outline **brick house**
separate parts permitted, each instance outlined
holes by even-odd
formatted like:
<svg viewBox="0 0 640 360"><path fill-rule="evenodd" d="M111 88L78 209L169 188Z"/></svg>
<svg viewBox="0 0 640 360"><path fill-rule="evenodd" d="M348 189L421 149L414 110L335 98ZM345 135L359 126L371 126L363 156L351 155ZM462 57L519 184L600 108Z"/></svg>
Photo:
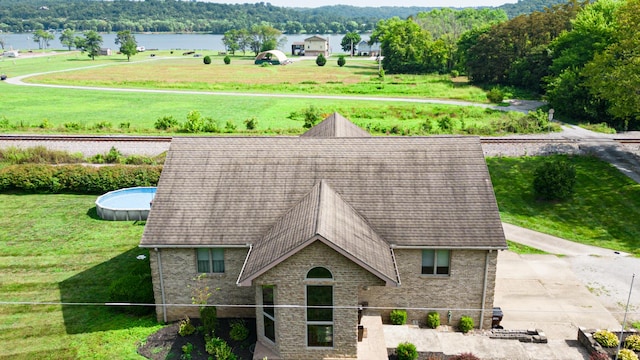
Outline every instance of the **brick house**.
<svg viewBox="0 0 640 360"><path fill-rule="evenodd" d="M317 35L304 39L304 56L311 56L316 57L320 54L322 54L326 57L328 57L330 52L328 39Z"/></svg>
<svg viewBox="0 0 640 360"><path fill-rule="evenodd" d="M408 322L424 324L429 310L439 311L445 324L450 309L454 326L462 315L472 316L477 327L490 328L494 295L497 251L507 249L492 186L478 137L373 137L336 113L299 137L229 137L175 138L172 142L140 246L149 248L158 320L166 322L197 315L197 308L174 304L191 304L190 284L197 275L206 272L208 285L219 289L209 301L217 306L219 317L256 317L257 347L270 352L269 359L301 359L356 358L357 327L361 313L379 313L386 322L392 309L408 309Z"/></svg>

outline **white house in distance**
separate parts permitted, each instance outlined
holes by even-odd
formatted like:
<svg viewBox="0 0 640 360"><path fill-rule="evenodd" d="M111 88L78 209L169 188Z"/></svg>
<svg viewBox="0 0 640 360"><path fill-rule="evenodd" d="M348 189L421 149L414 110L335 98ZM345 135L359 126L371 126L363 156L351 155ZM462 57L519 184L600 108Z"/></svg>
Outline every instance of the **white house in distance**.
<svg viewBox="0 0 640 360"><path fill-rule="evenodd" d="M362 39L357 45L357 55L360 56L376 56L380 55L380 43L377 43L369 44L369 41Z"/></svg>
<svg viewBox="0 0 640 360"><path fill-rule="evenodd" d="M320 54L322 54L326 57L329 56L329 40L326 38L317 35L304 39L304 56L312 56L316 57Z"/></svg>

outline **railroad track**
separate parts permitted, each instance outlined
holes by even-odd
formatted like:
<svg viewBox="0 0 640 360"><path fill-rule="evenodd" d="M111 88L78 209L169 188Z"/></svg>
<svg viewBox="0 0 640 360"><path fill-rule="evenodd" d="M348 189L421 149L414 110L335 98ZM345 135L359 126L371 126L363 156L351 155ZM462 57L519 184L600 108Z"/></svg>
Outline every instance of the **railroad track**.
<svg viewBox="0 0 640 360"><path fill-rule="evenodd" d="M113 135L22 135L0 134L0 142L5 141L51 141L74 142L167 142L171 142L172 136L135 136ZM555 138L551 139L547 138L523 138L481 137L479 142L489 144L493 143L498 144L518 144L541 143L575 143L581 141L581 139L577 139ZM640 139L613 138L614 141L623 144L640 144ZM590 140L598 140L596 139L587 139Z"/></svg>

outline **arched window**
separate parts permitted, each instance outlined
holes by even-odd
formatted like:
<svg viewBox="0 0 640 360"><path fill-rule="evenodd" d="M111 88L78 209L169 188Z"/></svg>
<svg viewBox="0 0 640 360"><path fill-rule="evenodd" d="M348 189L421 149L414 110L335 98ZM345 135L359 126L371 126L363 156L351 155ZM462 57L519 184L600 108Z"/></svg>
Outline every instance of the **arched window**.
<svg viewBox="0 0 640 360"><path fill-rule="evenodd" d="M307 345L310 347L333 347L333 286L329 285L307 285L307 297L306 301L307 309L306 313L307 321ZM307 272L307 279L333 279L331 272L327 269L322 267L316 267Z"/></svg>
<svg viewBox="0 0 640 360"><path fill-rule="evenodd" d="M330 271L327 269L323 267L315 267L308 271L307 275L307 279L332 279L333 277Z"/></svg>

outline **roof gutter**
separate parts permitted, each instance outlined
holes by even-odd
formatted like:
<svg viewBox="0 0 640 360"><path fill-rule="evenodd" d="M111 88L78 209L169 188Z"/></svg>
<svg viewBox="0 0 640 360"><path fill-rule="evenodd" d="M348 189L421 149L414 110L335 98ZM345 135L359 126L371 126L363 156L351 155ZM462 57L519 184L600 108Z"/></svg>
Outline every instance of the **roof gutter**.
<svg viewBox="0 0 640 360"><path fill-rule="evenodd" d="M214 244L216 245L208 244L200 244L178 245L154 245L140 244L139 247L142 248L185 248L189 249L198 248L250 248L252 244L237 245L239 244L230 245Z"/></svg>
<svg viewBox="0 0 640 360"><path fill-rule="evenodd" d="M407 245L398 245L392 244L389 246L393 249L413 249L417 250L428 249L439 249L462 250L507 250L509 246L473 246L463 247L441 246L429 246Z"/></svg>

